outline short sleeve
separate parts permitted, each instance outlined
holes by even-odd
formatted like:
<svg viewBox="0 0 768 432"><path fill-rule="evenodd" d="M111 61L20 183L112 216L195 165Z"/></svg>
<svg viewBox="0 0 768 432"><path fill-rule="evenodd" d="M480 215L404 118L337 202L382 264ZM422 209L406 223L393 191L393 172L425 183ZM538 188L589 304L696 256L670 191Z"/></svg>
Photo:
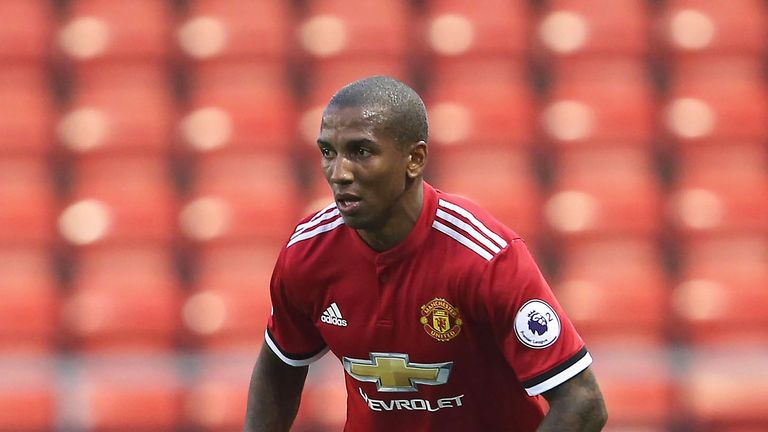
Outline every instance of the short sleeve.
<svg viewBox="0 0 768 432"><path fill-rule="evenodd" d="M321 357L328 351L328 347L317 330L313 321L309 317L307 311L291 299L297 294L294 290L300 287L292 286L286 275L284 267L285 258L283 250L274 268L270 284L270 292L272 304L272 311L265 334L265 341L272 351L282 360L289 365L298 367L308 365Z"/></svg>
<svg viewBox="0 0 768 432"><path fill-rule="evenodd" d="M518 238L490 262L481 283L480 298L501 351L529 395L538 395L551 389L571 378L588 367L593 362L581 338L559 304L523 241Z"/></svg>

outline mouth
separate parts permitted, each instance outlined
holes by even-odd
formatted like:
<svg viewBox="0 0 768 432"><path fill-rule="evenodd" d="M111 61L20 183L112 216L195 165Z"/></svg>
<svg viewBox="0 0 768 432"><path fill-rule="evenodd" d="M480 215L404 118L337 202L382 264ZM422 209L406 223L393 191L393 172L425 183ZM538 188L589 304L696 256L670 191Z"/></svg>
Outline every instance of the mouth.
<svg viewBox="0 0 768 432"><path fill-rule="evenodd" d="M337 204L337 207L342 214L347 214L347 215L355 213L358 209L362 200L361 198L355 195L346 193L344 194L339 194L335 195L335 200Z"/></svg>

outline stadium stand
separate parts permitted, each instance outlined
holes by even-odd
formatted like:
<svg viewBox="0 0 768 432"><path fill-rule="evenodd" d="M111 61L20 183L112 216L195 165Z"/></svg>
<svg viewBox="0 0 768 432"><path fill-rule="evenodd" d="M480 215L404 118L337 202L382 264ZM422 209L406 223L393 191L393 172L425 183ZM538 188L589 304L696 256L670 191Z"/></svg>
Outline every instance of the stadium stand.
<svg viewBox="0 0 768 432"><path fill-rule="evenodd" d="M65 204L57 220L60 237L69 245L76 248L103 245L125 245L133 243L147 243L168 246L175 237L177 206L165 158L153 156L136 156L132 157L97 157L84 159L76 163L72 162L74 173L70 191Z"/></svg>
<svg viewBox="0 0 768 432"><path fill-rule="evenodd" d="M74 0L69 3L56 35L56 41L60 56L76 70L85 70L109 63L137 63L161 65L170 54L172 45L173 14L170 3L151 0L138 0L127 2L112 0Z"/></svg>
<svg viewBox="0 0 768 432"><path fill-rule="evenodd" d="M104 247L81 251L78 255L68 293L62 306L62 323L71 342L77 349L92 352L153 352L157 351L166 352L176 346L180 324L181 286L175 272L173 257L165 247L143 246Z"/></svg>
<svg viewBox="0 0 768 432"><path fill-rule="evenodd" d="M595 357L601 361L595 363L595 372L600 377L601 387L612 415L605 430L654 431L659 432L673 430L676 420L676 399L678 391L675 375L675 362L671 353L661 346L655 349L651 347L618 347L610 343L604 345L596 344L593 349Z"/></svg>
<svg viewBox="0 0 768 432"><path fill-rule="evenodd" d="M57 280L51 255L45 248L32 246L20 247L6 246L0 249L0 295L4 299L0 304L0 353L11 353L15 355L44 354L50 355L55 353L58 328L59 297Z"/></svg>
<svg viewBox="0 0 768 432"><path fill-rule="evenodd" d="M560 148L608 145L612 146L651 146L655 125L655 113L654 90L645 63L637 59L622 60L592 60L565 65L554 71L547 93L545 105L541 110L539 122L545 141L553 147L552 151L556 153Z"/></svg>
<svg viewBox="0 0 768 432"><path fill-rule="evenodd" d="M476 74L481 71L483 62L491 60L511 66L517 64L528 55L530 48L529 36L530 30L530 13L524 2L518 1L494 0L482 5L474 3L451 0L431 0L426 2L425 13L420 17L418 37L421 41L423 54L426 58L423 62L424 66L430 69L431 78L443 77L458 66L465 65L463 69L475 69Z"/></svg>
<svg viewBox="0 0 768 432"><path fill-rule="evenodd" d="M768 358L764 350L712 350L696 349L691 356L690 364L681 384L682 404L689 419L693 430L710 432L719 431L757 431L765 428L766 422L764 408L768 398L767 386L763 374L759 373ZM748 382L754 391L744 392L742 384Z"/></svg>
<svg viewBox="0 0 768 432"><path fill-rule="evenodd" d="M291 159L279 154L264 154L260 151L207 157L200 160L196 167L196 177L191 188L191 196L184 205L179 215L179 222L182 233L186 238L195 242L208 243L251 240L260 241L280 241L289 234L298 215L298 188L293 179L294 175Z"/></svg>
<svg viewBox="0 0 768 432"><path fill-rule="evenodd" d="M275 257L297 220L331 201L318 167L315 141L324 105L341 85L367 75L382 74L405 80L423 95L430 113L430 162L427 179L439 188L471 197L525 237L591 351L611 416L606 431L751 432L768 430L765 370L768 333L768 107L767 77L768 3L761 0L390 0L0 0L0 408L0 432L87 431L241 431L248 380L270 310L268 284ZM343 372L332 355L313 365L294 430L320 432L342 429L345 415Z"/></svg>
<svg viewBox="0 0 768 432"><path fill-rule="evenodd" d="M7 431L32 432L51 430L55 427L57 415L56 374L53 357L42 356L4 357L0 361L0 404L3 408L0 412L0 430Z"/></svg>
<svg viewBox="0 0 768 432"><path fill-rule="evenodd" d="M202 248L195 260L193 282L182 311L185 329L193 341L194 346L211 351L242 349L257 350L263 339L263 333L271 308L268 290L259 290L255 292L249 287L260 286L268 286L274 262L281 243L254 242L241 244L227 244Z"/></svg>
<svg viewBox="0 0 768 432"><path fill-rule="evenodd" d="M49 2L45 0L6 0L0 3L0 57L4 64L30 65L41 67L51 53L51 40L54 28L54 12Z"/></svg>
<svg viewBox="0 0 768 432"><path fill-rule="evenodd" d="M177 116L172 95L168 87L168 77L162 69L146 65L126 65L112 64L82 73L72 82L71 95L64 112L56 125L56 135L61 145L71 156L90 155L119 156L130 155L155 155L159 157L167 157L172 148L174 124Z"/></svg>
<svg viewBox="0 0 768 432"><path fill-rule="evenodd" d="M627 0L618 2L609 0L554 0L546 4L543 12L536 23L535 31L537 44L537 54L548 57L556 68L558 64L588 58L632 57L636 58L646 55L650 49L649 31L651 23L650 9L648 3L642 0Z"/></svg>
<svg viewBox="0 0 768 432"><path fill-rule="evenodd" d="M53 220L55 216L57 203L53 186L53 179L47 161L40 157L19 157L9 156L0 158L0 198L3 204L0 214L0 244L4 247L17 247L32 246L43 247L52 245L54 237L54 227Z"/></svg>
<svg viewBox="0 0 768 432"><path fill-rule="evenodd" d="M614 239L589 241L573 245L564 251L557 275L553 282L553 288L587 344L614 347L656 349L670 339L669 320L672 311L669 299L670 283L663 267L658 245L651 240L644 238L636 239L623 237ZM616 313L629 310L633 313Z"/></svg>
<svg viewBox="0 0 768 432"><path fill-rule="evenodd" d="M637 147L618 147L564 152L559 157L552 192L547 198L544 205L545 219L561 244L593 238L628 237L639 237L654 238L661 233L661 198L659 181L653 172L651 156ZM597 165L602 169L596 170Z"/></svg>
<svg viewBox="0 0 768 432"><path fill-rule="evenodd" d="M3 132L0 136L0 155L34 156L41 157L50 153L53 147L54 122L55 118L53 98L48 88L47 77L40 67L28 64L24 65L3 65L0 69L0 98L3 102L0 106L0 128Z"/></svg>
<svg viewBox="0 0 768 432"><path fill-rule="evenodd" d="M658 17L659 27L651 36L656 39L660 49L668 53L670 62L686 61L696 57L732 56L759 57L765 55L768 18L764 2L757 0L734 0L726 3L716 0L670 0L663 3L661 12Z"/></svg>
<svg viewBox="0 0 768 432"><path fill-rule="evenodd" d="M79 430L109 431L128 430L143 431L174 430L180 426L183 415L183 397L181 379L177 362L166 358L124 357L105 356L89 359L80 364L77 373L80 378L72 390L81 406L72 420L73 425Z"/></svg>
<svg viewBox="0 0 768 432"><path fill-rule="evenodd" d="M193 69L202 64L261 59L280 62L285 60L293 48L290 36L293 26L293 13L288 2L277 0L250 1L246 0L232 0L225 2L213 0L195 0L190 2L185 14L185 20L176 28L176 37L180 50L187 58Z"/></svg>

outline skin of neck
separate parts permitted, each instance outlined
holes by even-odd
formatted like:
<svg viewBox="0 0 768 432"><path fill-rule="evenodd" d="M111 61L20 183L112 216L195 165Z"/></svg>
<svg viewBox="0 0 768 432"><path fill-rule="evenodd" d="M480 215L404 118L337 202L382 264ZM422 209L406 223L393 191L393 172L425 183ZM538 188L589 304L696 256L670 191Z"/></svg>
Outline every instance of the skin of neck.
<svg viewBox="0 0 768 432"><path fill-rule="evenodd" d="M393 206L390 214L384 224L375 229L360 229L356 230L361 239L373 249L379 252L385 251L394 247L403 241L410 234L419 218L422 208L424 199L423 186L423 180L420 176L408 182L405 189Z"/></svg>

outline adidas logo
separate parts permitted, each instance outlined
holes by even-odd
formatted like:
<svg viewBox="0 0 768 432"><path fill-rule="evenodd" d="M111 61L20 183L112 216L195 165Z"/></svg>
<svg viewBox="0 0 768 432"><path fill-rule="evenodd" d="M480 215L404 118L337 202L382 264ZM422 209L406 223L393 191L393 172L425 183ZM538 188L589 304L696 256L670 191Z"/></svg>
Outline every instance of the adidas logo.
<svg viewBox="0 0 768 432"><path fill-rule="evenodd" d="M345 327L348 325L346 320L344 320L340 311L336 303L334 302L322 313L321 317L321 321L327 324L335 325L336 326Z"/></svg>

